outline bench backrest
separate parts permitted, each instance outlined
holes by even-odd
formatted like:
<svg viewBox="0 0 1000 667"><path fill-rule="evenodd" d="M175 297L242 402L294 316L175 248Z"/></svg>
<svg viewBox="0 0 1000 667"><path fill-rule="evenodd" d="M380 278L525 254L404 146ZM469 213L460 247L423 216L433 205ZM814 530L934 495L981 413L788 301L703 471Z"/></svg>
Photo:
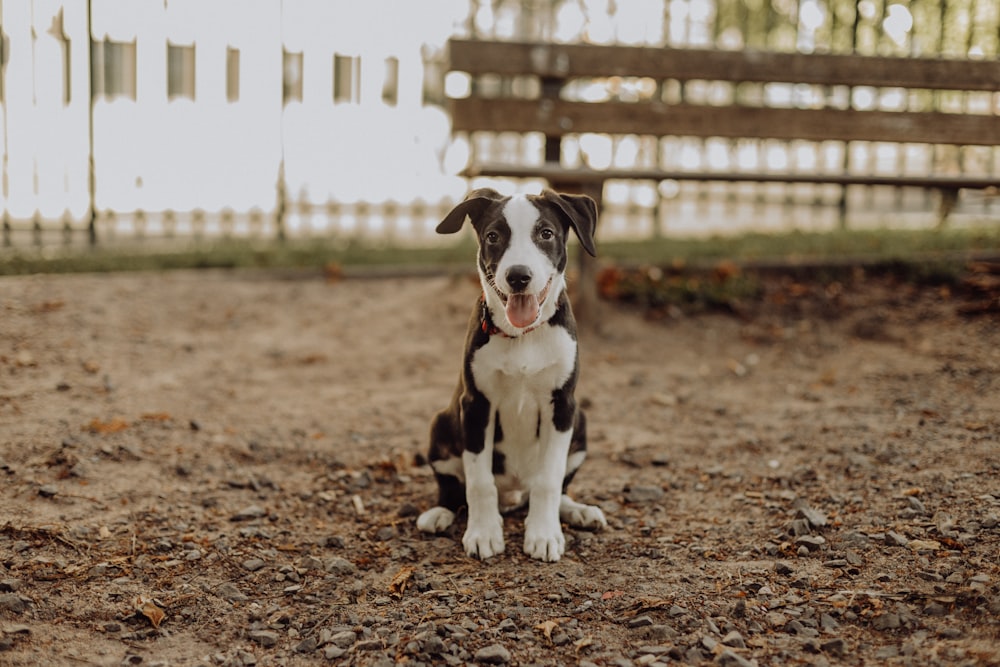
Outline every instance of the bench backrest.
<svg viewBox="0 0 1000 667"><path fill-rule="evenodd" d="M453 39L449 44L449 69L473 76L470 96L451 100L452 123L454 131L540 132L553 139L566 134L591 133L822 141L826 140L1000 146L1000 92L1000 62L841 55L484 41ZM626 82L644 78L643 93L628 101L614 97L596 102L571 99L574 83L620 79ZM855 108L850 90L859 86L896 90L899 109ZM806 84L805 94L779 105L770 105L760 85L755 85L748 95L741 93L741 84ZM691 82L730 83L733 90L726 101L694 100L688 92ZM970 114L963 101L971 93L980 107ZM674 82L677 100L664 94L664 82Z"/></svg>

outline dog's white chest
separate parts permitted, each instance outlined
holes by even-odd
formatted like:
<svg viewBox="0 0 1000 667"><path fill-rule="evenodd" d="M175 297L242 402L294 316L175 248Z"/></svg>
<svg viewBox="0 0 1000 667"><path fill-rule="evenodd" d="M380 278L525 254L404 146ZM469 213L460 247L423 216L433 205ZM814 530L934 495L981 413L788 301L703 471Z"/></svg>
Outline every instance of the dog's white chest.
<svg viewBox="0 0 1000 667"><path fill-rule="evenodd" d="M515 402L523 405L526 398L531 397L548 401L553 390L562 386L572 374L576 361L576 342L563 327L545 326L527 335L519 338L495 337L486 345L476 352L471 365L477 388L495 405Z"/></svg>

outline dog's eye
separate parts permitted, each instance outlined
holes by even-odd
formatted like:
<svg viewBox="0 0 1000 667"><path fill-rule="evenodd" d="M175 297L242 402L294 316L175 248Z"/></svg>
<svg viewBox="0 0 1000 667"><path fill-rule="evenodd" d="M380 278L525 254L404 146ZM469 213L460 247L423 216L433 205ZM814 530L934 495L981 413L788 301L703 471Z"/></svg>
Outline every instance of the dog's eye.
<svg viewBox="0 0 1000 667"><path fill-rule="evenodd" d="M488 244L495 244L499 242L500 238L498 233L494 231L491 231L486 234L485 239Z"/></svg>
<svg viewBox="0 0 1000 667"><path fill-rule="evenodd" d="M544 240L550 240L554 237L554 233L552 229L546 228L542 228L539 233L540 238Z"/></svg>

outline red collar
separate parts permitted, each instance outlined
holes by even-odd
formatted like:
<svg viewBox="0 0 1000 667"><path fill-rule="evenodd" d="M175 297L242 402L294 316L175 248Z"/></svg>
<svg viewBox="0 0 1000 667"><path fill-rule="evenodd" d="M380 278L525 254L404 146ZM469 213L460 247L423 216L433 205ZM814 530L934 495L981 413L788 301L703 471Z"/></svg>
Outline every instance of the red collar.
<svg viewBox="0 0 1000 667"><path fill-rule="evenodd" d="M503 337L512 339L521 337L533 331L538 328L540 323L525 329L517 335L512 335L507 333L492 323L486 301L485 293L482 293L480 299L482 305L481 326L481 331L489 336L499 335Z"/></svg>

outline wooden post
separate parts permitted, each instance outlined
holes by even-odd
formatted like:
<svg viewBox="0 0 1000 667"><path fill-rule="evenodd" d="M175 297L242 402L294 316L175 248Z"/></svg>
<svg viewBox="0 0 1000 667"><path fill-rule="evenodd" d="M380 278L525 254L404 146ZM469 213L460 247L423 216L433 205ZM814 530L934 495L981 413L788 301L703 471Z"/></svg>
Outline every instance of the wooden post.
<svg viewBox="0 0 1000 667"><path fill-rule="evenodd" d="M598 298L596 279L597 265L596 260L580 247L579 251L577 292L574 302L575 315L580 326L594 326L600 320L597 316ZM602 208L603 182L582 182L567 180L550 179L550 185L555 191L573 194L585 194L594 199L597 205L598 217ZM545 138L544 158L546 164L557 167L561 166L561 134L547 134ZM558 100L566 79L556 77L542 77L541 82L541 97L545 99Z"/></svg>

